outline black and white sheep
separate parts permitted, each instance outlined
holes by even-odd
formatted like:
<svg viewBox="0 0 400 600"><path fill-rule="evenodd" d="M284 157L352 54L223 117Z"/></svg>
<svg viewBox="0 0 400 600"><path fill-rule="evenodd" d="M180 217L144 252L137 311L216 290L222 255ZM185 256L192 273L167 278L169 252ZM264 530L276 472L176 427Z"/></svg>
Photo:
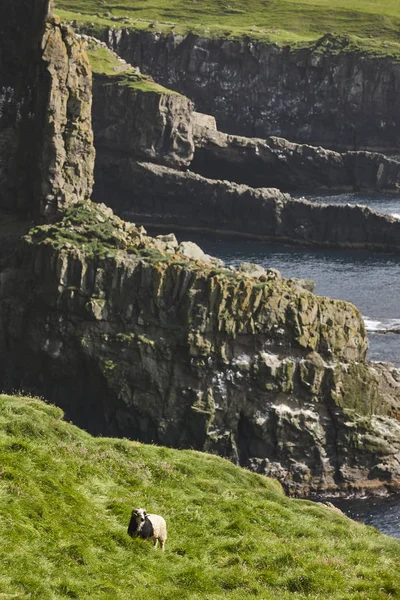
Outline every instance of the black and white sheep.
<svg viewBox="0 0 400 600"><path fill-rule="evenodd" d="M147 514L146 510L142 508L133 508L130 521L128 528L128 533L132 538L139 537L149 541L153 540L155 549L156 548L159 540L161 549L164 551L165 543L167 539L167 534L166 523L163 517L155 514Z"/></svg>

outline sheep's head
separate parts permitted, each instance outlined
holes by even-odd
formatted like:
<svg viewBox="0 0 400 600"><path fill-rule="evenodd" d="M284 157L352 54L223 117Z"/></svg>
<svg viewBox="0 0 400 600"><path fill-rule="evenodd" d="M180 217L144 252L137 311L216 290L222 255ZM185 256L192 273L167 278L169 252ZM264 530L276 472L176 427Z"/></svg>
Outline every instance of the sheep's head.
<svg viewBox="0 0 400 600"><path fill-rule="evenodd" d="M146 510L142 508L134 508L132 511L131 517L138 523L138 525L142 524L145 521L147 514Z"/></svg>

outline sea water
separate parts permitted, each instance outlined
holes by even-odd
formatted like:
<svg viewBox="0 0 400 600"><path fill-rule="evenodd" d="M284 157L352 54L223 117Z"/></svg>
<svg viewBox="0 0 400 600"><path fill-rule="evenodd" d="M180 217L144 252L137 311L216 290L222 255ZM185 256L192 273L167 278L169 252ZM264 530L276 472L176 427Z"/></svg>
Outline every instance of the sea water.
<svg viewBox="0 0 400 600"><path fill-rule="evenodd" d="M315 280L315 294L353 302L361 312L369 334L370 346L368 358L373 361L391 362L400 367L400 254L374 251L311 248L233 239L222 237L196 235L190 232L186 237L180 233L180 239L190 239L200 245L205 252L222 259L227 266L237 266L242 262L255 262L267 268L279 269L284 277L295 277ZM340 204L361 204L379 212L393 215L400 218L400 194L380 192L381 193L348 192L344 193L307 194L307 199L317 203Z"/></svg>
<svg viewBox="0 0 400 600"><path fill-rule="evenodd" d="M382 499L360 499L334 500L334 504L344 512L348 516L353 519L374 527L383 533L400 539L400 499L397 497Z"/></svg>

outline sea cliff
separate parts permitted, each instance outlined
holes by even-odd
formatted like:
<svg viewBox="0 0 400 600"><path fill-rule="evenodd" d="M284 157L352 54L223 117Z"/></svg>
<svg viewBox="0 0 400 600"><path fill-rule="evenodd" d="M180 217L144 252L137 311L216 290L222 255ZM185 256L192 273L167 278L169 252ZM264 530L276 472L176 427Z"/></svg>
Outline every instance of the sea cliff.
<svg viewBox="0 0 400 600"><path fill-rule="evenodd" d="M0 281L0 351L3 358L0 382L2 390L22 389L63 407L71 420L95 434L123 436L148 442L217 453L258 472L277 477L291 494L367 492L384 493L398 489L400 482L400 371L392 366L366 362L368 341L360 312L349 303L315 296L303 281L282 279L276 271L245 267L232 271L191 244L179 244L174 235L150 237L142 227L120 220L109 207L88 201L92 181L94 153L90 123L91 103L91 73L83 41L48 14L47 2L36 0L24 14L25 3L16 3L20 25L27 33L24 42L27 78L11 79L22 59L17 51L7 53L16 30L3 27L0 52L3 79L14 93L8 95L0 117L15 141L14 154L18 171L10 169L7 144L0 144L0 159L9 166L2 172L2 189L9 194L2 202ZM212 181L160 165L141 166L135 160L144 149L133 147L126 166L151 171L167 186L169 176L193 176L200 186L218 186L229 196L232 190L247 203L252 194L262 211L268 193L271 199L271 223L279 227L279 219L297 222L296 205L278 191L265 191ZM169 139L168 119L153 127L145 120L150 140ZM188 149L189 130L178 126L171 134ZM25 136L38 131L35 152L24 153ZM136 82L128 96L143 106ZM16 191L21 201L12 204L10 190ZM389 220L389 239L397 225ZM35 77L43 71L45 87ZM155 102L152 111L168 105ZM132 111L132 132L138 121ZM110 143L117 143L117 138L110 133ZM24 103L32 108L25 115ZM32 173L23 169L32 163ZM201 218L210 218L208 209Z"/></svg>
<svg viewBox="0 0 400 600"><path fill-rule="evenodd" d="M329 34L303 48L282 47L246 37L241 39L207 38L191 33L179 35L172 32L164 34L156 30L138 31L115 27L103 30L102 39L124 58L161 83L191 98L201 112L212 114L216 117L219 128L227 133L262 138L272 135L286 138L292 141L336 149L388 151L396 152L400 144L400 64L392 58L380 57L355 49L347 38Z"/></svg>
<svg viewBox="0 0 400 600"><path fill-rule="evenodd" d="M295 280L284 280L274 271L254 275L225 268L200 253L194 260L173 237L149 238L142 229L120 220L106 207L88 203L70 207L60 222L32 229L20 249L18 266L2 272L1 316L3 368L1 383L4 390L18 388L41 394L63 408L71 420L96 434L128 437L151 443L215 452L256 471L277 477L292 494L387 491L396 489L400 482L398 457L400 450L400 371L391 366L366 363L367 338L361 315L351 304L315 296Z"/></svg>

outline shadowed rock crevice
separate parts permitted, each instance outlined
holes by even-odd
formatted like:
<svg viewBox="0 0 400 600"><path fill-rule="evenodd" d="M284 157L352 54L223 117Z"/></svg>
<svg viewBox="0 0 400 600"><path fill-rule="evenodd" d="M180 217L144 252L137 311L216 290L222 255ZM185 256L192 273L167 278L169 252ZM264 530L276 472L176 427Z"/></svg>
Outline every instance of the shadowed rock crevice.
<svg viewBox="0 0 400 600"><path fill-rule="evenodd" d="M94 152L92 141L91 116L91 74L88 60L80 43L69 28L60 24L59 20L49 16L49 4L47 0L32 0L28 2L3 2L0 9L0 208L23 215L31 214L37 217L50 218L70 203L90 197L93 180Z"/></svg>

